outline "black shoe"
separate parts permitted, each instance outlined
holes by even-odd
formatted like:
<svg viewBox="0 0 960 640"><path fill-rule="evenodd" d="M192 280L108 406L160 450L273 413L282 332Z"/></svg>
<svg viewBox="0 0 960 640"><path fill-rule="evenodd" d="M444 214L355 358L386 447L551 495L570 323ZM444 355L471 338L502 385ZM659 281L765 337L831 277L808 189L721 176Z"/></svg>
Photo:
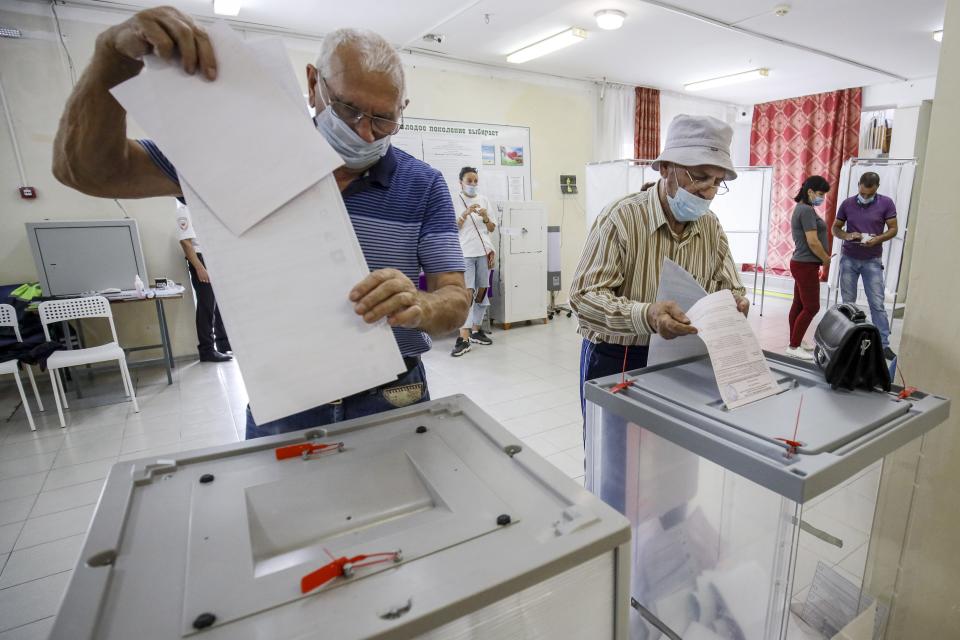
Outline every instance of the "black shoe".
<svg viewBox="0 0 960 640"><path fill-rule="evenodd" d="M888 345L883 351L886 360L894 360L897 356Z"/></svg>
<svg viewBox="0 0 960 640"><path fill-rule="evenodd" d="M233 357L215 350L201 353L199 358L201 362L209 362L220 363L230 361L234 358Z"/></svg>
<svg viewBox="0 0 960 640"><path fill-rule="evenodd" d="M216 351L221 352L219 353L225 354L232 355L232 349L229 343L222 344L218 343L216 346Z"/></svg>
<svg viewBox="0 0 960 640"><path fill-rule="evenodd" d="M471 350L470 342L462 337L458 337L454 348L450 354L454 357L459 357L463 355Z"/></svg>
<svg viewBox="0 0 960 640"><path fill-rule="evenodd" d="M481 329L476 332L470 333L470 341L476 343L484 345L492 345L492 339Z"/></svg>

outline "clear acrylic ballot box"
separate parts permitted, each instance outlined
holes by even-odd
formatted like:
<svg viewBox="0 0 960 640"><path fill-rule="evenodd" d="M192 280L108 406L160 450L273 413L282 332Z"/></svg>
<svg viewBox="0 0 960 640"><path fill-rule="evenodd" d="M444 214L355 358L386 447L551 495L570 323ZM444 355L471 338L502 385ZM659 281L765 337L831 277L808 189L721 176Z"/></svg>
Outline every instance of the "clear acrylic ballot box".
<svg viewBox="0 0 960 640"><path fill-rule="evenodd" d="M620 374L586 383L586 487L629 518L633 531L630 634L634 640L768 640L790 638L883 638L892 590L866 572L883 459L947 419L949 401L917 392L905 400L892 393L832 390L818 369L768 353L769 366L784 390L778 394L731 411L721 401L709 358L696 358L629 372L630 387L614 392ZM850 635L858 625L861 635Z"/></svg>
<svg viewBox="0 0 960 640"><path fill-rule="evenodd" d="M271 639L427 638L432 639L627 639L630 530L627 520L529 449L464 396L455 396L336 425L185 453L170 459L149 459L117 464L112 468L50 638L58 640Z"/></svg>

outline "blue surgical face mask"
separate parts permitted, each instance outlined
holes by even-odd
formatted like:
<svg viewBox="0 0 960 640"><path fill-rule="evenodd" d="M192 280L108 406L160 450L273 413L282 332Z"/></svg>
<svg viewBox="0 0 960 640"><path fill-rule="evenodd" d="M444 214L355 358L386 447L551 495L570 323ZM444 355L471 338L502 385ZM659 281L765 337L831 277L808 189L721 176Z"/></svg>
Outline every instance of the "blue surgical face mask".
<svg viewBox="0 0 960 640"><path fill-rule="evenodd" d="M814 198L811 202L812 206L816 207L822 205L825 199L823 196L819 196Z"/></svg>
<svg viewBox="0 0 960 640"><path fill-rule="evenodd" d="M477 194L477 185L462 185L463 193L469 197L475 197Z"/></svg>
<svg viewBox="0 0 960 640"><path fill-rule="evenodd" d="M876 196L874 195L869 198L865 198L861 195L858 194L857 199L858 203L862 205L867 205L873 202Z"/></svg>
<svg viewBox="0 0 960 640"><path fill-rule="evenodd" d="M667 191L667 202L674 217L677 221L685 223L695 221L708 211L711 201L697 196L678 186L678 190L675 196L670 196Z"/></svg>
<svg viewBox="0 0 960 640"><path fill-rule="evenodd" d="M362 138L347 124L335 115L331 108L325 108L316 115L315 122L317 128L328 142L344 161L346 167L353 170L362 170L370 167L386 154L390 146L390 135L372 142L368 142Z"/></svg>

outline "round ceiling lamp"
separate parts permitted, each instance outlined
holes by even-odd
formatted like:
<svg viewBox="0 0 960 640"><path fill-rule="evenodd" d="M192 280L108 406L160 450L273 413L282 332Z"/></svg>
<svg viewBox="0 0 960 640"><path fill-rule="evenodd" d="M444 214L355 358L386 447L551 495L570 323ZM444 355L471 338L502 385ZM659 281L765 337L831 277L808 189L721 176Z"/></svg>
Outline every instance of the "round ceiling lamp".
<svg viewBox="0 0 960 640"><path fill-rule="evenodd" d="M595 17L598 27L605 30L615 30L621 27L627 15L624 11L609 9L599 11L595 13Z"/></svg>

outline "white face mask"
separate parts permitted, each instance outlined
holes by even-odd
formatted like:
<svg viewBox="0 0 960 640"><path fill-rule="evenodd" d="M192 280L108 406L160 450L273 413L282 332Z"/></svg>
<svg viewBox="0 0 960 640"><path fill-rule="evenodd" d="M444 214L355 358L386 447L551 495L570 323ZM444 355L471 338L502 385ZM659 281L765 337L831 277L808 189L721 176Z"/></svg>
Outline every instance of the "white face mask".
<svg viewBox="0 0 960 640"><path fill-rule="evenodd" d="M694 194L679 186L679 182L677 182L677 192L674 196L670 196L668 189L666 196L671 212L676 220L683 223L694 222L708 211L712 200L706 200Z"/></svg>
<svg viewBox="0 0 960 640"><path fill-rule="evenodd" d="M478 189L476 185L463 185L462 188L465 195L469 197L476 197Z"/></svg>
<svg viewBox="0 0 960 640"><path fill-rule="evenodd" d="M318 113L315 119L316 126L327 141L342 158L346 167L353 170L364 170L376 164L387 152L391 143L391 136L386 136L373 142L368 142L362 138L347 124L333 113L332 108L328 107Z"/></svg>

